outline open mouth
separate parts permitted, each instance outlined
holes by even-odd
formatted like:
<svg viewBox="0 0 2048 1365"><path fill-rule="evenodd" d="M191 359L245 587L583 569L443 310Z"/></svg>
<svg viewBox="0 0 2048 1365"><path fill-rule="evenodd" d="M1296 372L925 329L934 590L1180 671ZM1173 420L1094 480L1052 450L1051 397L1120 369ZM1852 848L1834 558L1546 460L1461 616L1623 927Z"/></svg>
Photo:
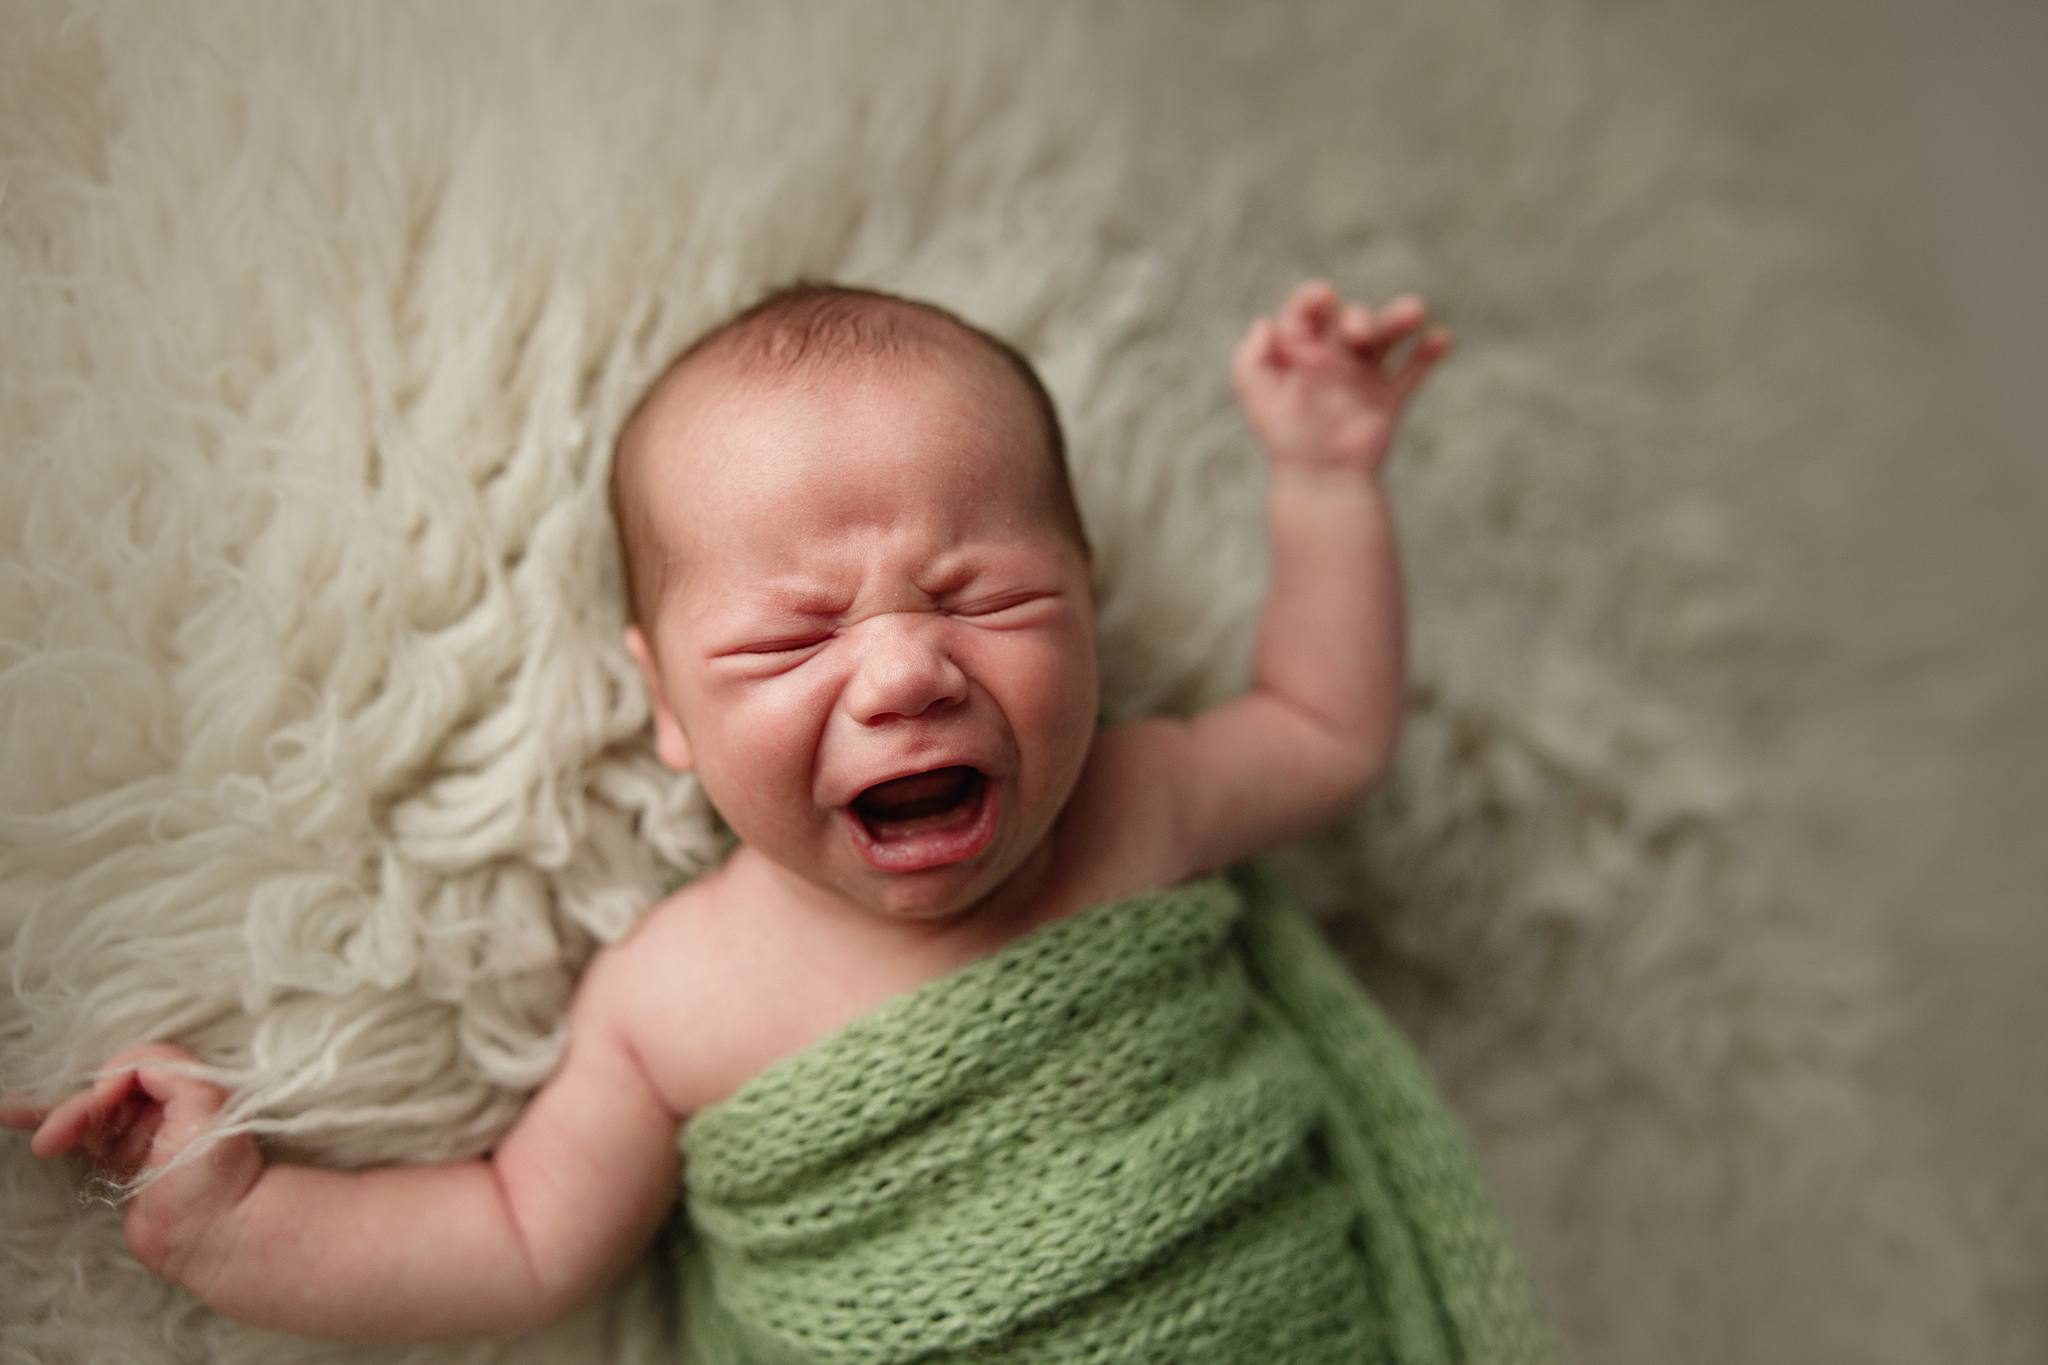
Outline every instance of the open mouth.
<svg viewBox="0 0 2048 1365"><path fill-rule="evenodd" d="M984 774L972 767L956 765L879 783L862 791L847 808L857 844L865 859L879 870L898 872L922 870L972 858L986 847L995 830L994 789Z"/></svg>

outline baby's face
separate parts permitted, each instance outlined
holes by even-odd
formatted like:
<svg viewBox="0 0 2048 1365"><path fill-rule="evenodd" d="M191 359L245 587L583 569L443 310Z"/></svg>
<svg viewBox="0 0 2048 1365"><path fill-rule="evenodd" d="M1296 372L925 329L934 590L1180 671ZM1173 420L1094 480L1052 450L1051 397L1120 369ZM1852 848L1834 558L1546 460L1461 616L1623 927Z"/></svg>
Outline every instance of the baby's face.
<svg viewBox="0 0 2048 1365"><path fill-rule="evenodd" d="M1038 418L1013 379L972 358L919 364L855 365L797 383L721 383L685 375L649 426L644 496L661 550L676 557L646 637L628 636L655 699L659 752L672 767L695 770L719 812L747 844L806 881L883 915L934 919L970 907L1001 886L1041 843L1070 794L1091 745L1098 697L1093 615L1086 557L1059 520Z"/></svg>

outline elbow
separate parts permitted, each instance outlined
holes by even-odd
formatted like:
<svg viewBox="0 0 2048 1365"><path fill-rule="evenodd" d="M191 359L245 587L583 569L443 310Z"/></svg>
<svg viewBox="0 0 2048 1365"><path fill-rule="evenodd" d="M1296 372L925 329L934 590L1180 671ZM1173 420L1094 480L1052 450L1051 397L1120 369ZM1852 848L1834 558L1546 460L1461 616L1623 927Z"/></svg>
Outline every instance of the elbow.
<svg viewBox="0 0 2048 1365"><path fill-rule="evenodd" d="M1338 761L1333 778L1339 803L1347 807L1357 804L1378 787L1392 766L1393 750L1392 745L1362 744L1352 748Z"/></svg>
<svg viewBox="0 0 2048 1365"><path fill-rule="evenodd" d="M1391 770L1397 750L1402 718L1399 705L1382 700L1368 705L1364 699L1355 699L1356 704L1343 707L1314 708L1298 704L1295 709L1301 731L1298 752L1302 760L1313 768L1318 791L1339 808L1353 804L1377 786Z"/></svg>
<svg viewBox="0 0 2048 1365"><path fill-rule="evenodd" d="M568 1317L588 1304L626 1272L630 1259L617 1263L596 1263L561 1267L552 1273L543 1273L529 1265L529 1289L505 1310L505 1328L493 1330L525 1334L538 1332Z"/></svg>
<svg viewBox="0 0 2048 1365"><path fill-rule="evenodd" d="M493 1315L492 1334L525 1335L541 1331L567 1315L578 1301L564 1286L530 1275L527 1286L523 1291L514 1293Z"/></svg>
<svg viewBox="0 0 2048 1365"><path fill-rule="evenodd" d="M522 1334L537 1331L567 1315L584 1297L580 1286L538 1254L532 1237L522 1221L519 1204L499 1162L493 1159L488 1165L509 1231L509 1252L516 1272L500 1279L509 1292L495 1317L502 1322L502 1330Z"/></svg>
<svg viewBox="0 0 2048 1365"><path fill-rule="evenodd" d="M1398 734L1398 721L1377 722L1343 721L1299 710L1278 768L1291 788L1287 804L1296 808L1298 821L1292 821L1302 834L1342 817L1382 781L1392 767Z"/></svg>
<svg viewBox="0 0 2048 1365"><path fill-rule="evenodd" d="M1381 783L1391 770L1396 752L1398 734L1393 726L1353 731L1331 735L1316 776L1319 790L1326 795L1326 804L1337 811L1347 809L1362 800Z"/></svg>
<svg viewBox="0 0 2048 1365"><path fill-rule="evenodd" d="M510 1244L505 1250L507 1270L495 1279L504 1295L492 1317L492 1333L531 1333L547 1327L579 1310L624 1272L643 1245L645 1238L612 1238L565 1235L559 1218L537 1227L516 1198L499 1162L490 1163L504 1204Z"/></svg>

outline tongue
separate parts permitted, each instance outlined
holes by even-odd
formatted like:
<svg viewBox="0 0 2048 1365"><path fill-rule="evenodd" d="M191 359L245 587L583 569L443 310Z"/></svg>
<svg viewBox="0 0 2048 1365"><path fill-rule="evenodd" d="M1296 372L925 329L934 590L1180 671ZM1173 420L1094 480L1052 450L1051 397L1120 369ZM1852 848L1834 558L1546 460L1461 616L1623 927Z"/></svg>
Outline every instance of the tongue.
<svg viewBox="0 0 2048 1365"><path fill-rule="evenodd" d="M962 801L969 793L975 775L970 768L956 766L880 783L862 793L856 803L864 815L887 820L905 820L942 811Z"/></svg>

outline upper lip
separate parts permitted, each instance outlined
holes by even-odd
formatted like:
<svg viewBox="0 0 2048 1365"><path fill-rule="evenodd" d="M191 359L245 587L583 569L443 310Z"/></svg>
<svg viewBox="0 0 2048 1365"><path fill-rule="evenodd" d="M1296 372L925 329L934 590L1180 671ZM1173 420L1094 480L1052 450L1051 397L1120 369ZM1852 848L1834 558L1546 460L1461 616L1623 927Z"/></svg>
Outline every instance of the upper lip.
<svg viewBox="0 0 2048 1365"><path fill-rule="evenodd" d="M956 756L909 764L888 770L879 776L872 777L845 791L842 799L833 802L834 806L848 807L863 793L874 787L887 782L953 767L968 767L986 778L990 773L985 764L968 757Z"/></svg>

